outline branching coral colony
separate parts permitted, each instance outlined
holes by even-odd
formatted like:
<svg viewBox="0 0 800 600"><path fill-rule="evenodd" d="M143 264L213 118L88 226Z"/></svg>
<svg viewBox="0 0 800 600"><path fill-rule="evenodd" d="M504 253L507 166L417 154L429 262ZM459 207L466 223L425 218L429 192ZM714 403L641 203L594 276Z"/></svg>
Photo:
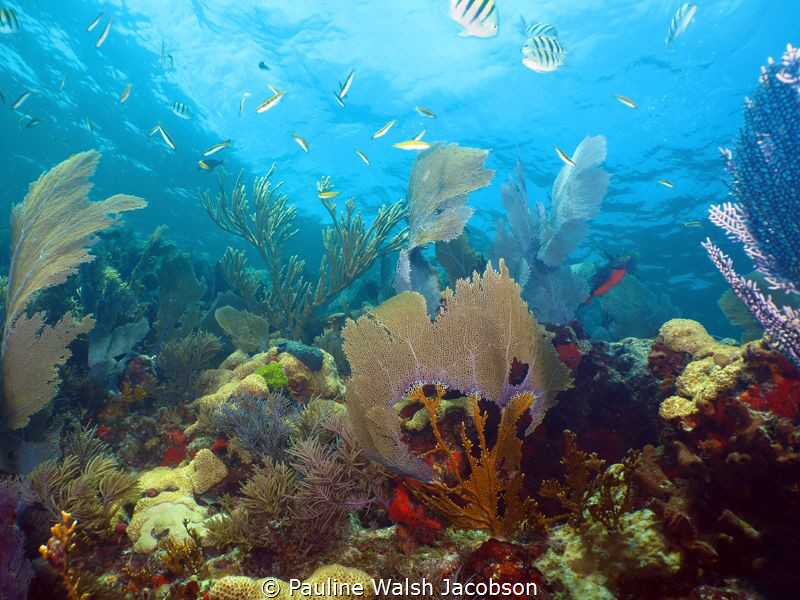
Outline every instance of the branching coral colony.
<svg viewBox="0 0 800 600"><path fill-rule="evenodd" d="M372 460L408 478L419 498L458 527L484 529L501 538L510 536L532 512L533 504L522 497L523 477L520 466L522 440L517 435L518 426L525 425L529 434L541 421L555 401L555 393L572 385L568 369L560 362L544 329L534 320L502 260L497 272L489 265L482 277L476 273L471 280L458 280L454 291L444 291L442 308L434 321L429 320L424 298L413 291L399 294L356 321L348 321L343 331L345 350L353 372L347 392L347 408L356 435ZM399 406L408 406L409 401L415 401L427 412L435 439L429 451L415 454L410 450L401 428ZM463 422L458 435L445 435L436 415L443 399L467 396L473 431ZM488 430L489 410L501 413L496 433Z"/></svg>
<svg viewBox="0 0 800 600"><path fill-rule="evenodd" d="M249 311L265 317L271 326L296 339L302 338L304 327L317 309L325 305L363 273L380 257L400 249L407 238L407 229L391 234L406 215L403 202L382 206L371 225L366 225L352 199L345 202L344 212L337 212L333 197L325 193L333 189L328 177L318 183L318 195L332 220L332 226L322 231L324 254L316 283L307 280L303 274L305 261L294 255L287 258L284 254L284 246L298 231L295 225L296 207L288 203L288 196L279 191L283 182L273 184L271 180L275 170L274 164L265 176L255 179L252 193L253 207L252 211L241 173L237 178L230 195L226 192L223 175L219 179L219 192L214 200L208 191L201 195L202 206L209 216L225 231L243 239L256 249L264 263L268 278L266 285L248 268L244 254L229 247L220 264L226 279L245 302Z"/></svg>

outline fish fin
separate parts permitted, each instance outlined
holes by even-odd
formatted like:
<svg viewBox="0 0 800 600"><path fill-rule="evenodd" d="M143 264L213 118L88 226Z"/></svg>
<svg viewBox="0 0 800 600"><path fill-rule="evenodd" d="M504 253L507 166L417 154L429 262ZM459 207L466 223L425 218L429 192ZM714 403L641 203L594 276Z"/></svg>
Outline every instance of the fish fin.
<svg viewBox="0 0 800 600"><path fill-rule="evenodd" d="M281 93L280 90L279 90L275 87L273 85L267 84L269 88L273 93L277 95L277 94Z"/></svg>

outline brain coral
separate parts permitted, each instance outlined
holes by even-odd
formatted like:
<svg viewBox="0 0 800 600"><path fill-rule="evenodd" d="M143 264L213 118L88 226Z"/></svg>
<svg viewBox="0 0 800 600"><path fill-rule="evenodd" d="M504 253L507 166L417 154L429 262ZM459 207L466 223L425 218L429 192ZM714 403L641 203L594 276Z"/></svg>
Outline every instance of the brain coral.
<svg viewBox="0 0 800 600"><path fill-rule="evenodd" d="M133 551L145 553L153 551L158 543L156 537L167 531L167 537L176 541L181 541L188 538L188 534L183 524L184 519L202 537L207 532L204 523L207 513L206 509L198 505L191 496L185 495L181 492L163 492L154 497L147 497L140 499L137 503L130 523L126 531L133 544Z"/></svg>
<svg viewBox="0 0 800 600"><path fill-rule="evenodd" d="M196 494L202 494L225 478L228 472L225 464L208 449L200 449L190 463L184 466L175 468L159 467L143 472L139 477L139 485L142 490L154 489L158 491L175 490L182 492L192 492Z"/></svg>

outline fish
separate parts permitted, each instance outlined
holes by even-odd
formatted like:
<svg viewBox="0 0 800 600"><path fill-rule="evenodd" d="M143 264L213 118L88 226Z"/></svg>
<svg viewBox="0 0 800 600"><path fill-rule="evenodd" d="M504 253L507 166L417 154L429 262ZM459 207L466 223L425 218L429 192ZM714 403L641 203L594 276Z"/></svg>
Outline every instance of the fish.
<svg viewBox="0 0 800 600"><path fill-rule="evenodd" d="M162 125L158 124L158 129L164 142L173 150L175 150L176 146L174 142Z"/></svg>
<svg viewBox="0 0 800 600"><path fill-rule="evenodd" d="M43 121L42 119L38 117L33 117L35 118L30 119L26 125L26 128L32 128L42 123Z"/></svg>
<svg viewBox="0 0 800 600"><path fill-rule="evenodd" d="M572 167L575 167L575 162L565 153L556 145L554 147L560 159L566 164Z"/></svg>
<svg viewBox="0 0 800 600"><path fill-rule="evenodd" d="M222 142L214 145L204 152L203 155L204 157L208 157L221 150L228 147L230 144L230 139L227 139Z"/></svg>
<svg viewBox="0 0 800 600"><path fill-rule="evenodd" d="M419 133L412 138L413 141L417 141L421 140L427 131L426 129L422 129Z"/></svg>
<svg viewBox="0 0 800 600"><path fill-rule="evenodd" d="M19 21L15 10L11 8L0 8L0 33L7 34L13 34L19 32Z"/></svg>
<svg viewBox="0 0 800 600"><path fill-rule="evenodd" d="M32 92L30 91L25 91L14 103L11 107L12 110L15 110L21 106L30 96Z"/></svg>
<svg viewBox="0 0 800 600"><path fill-rule="evenodd" d="M239 104L239 116L241 117L243 114L245 102L247 98L252 94L248 92L246 92L241 96Z"/></svg>
<svg viewBox="0 0 800 600"><path fill-rule="evenodd" d="M592 280L590 287L590 293L584 303L588 303L593 298L606 294L615 286L620 283L629 272L633 269L634 263L634 256L627 256L613 257L605 253L608 258L608 262L605 266L598 270Z"/></svg>
<svg viewBox="0 0 800 600"><path fill-rule="evenodd" d="M270 68L264 61L260 61L258 65L259 69L266 71L268 71L271 69Z"/></svg>
<svg viewBox="0 0 800 600"><path fill-rule="evenodd" d="M89 117L85 117L85 119L84 119L88 129L93 136L94 134L94 126L93 122Z"/></svg>
<svg viewBox="0 0 800 600"><path fill-rule="evenodd" d="M170 106L171 111L177 116L182 119L187 120L192 119L192 115L189 107L185 104L178 101L174 101Z"/></svg>
<svg viewBox="0 0 800 600"><path fill-rule="evenodd" d="M317 196L320 199L328 199L333 198L340 194L340 192L336 191L325 191L323 192L319 192Z"/></svg>
<svg viewBox="0 0 800 600"><path fill-rule="evenodd" d="M105 27L101 35L95 44L96 48L100 48L100 47L105 41L110 31L110 28L112 23L112 19L110 18Z"/></svg>
<svg viewBox="0 0 800 600"><path fill-rule="evenodd" d="M212 171L219 166L224 163L224 160L209 159L205 160L198 160L198 171L203 170Z"/></svg>
<svg viewBox="0 0 800 600"><path fill-rule="evenodd" d="M629 98L625 96L620 95L612 94L612 97L619 101L621 103L628 107L633 109L637 108L637 104Z"/></svg>
<svg viewBox="0 0 800 600"><path fill-rule="evenodd" d="M373 134L372 138L375 139L379 138L386 134L396 122L396 120L391 120Z"/></svg>
<svg viewBox="0 0 800 600"><path fill-rule="evenodd" d="M96 18L88 25L86 30L87 32L91 32L99 23L104 13L100 12Z"/></svg>
<svg viewBox="0 0 800 600"><path fill-rule="evenodd" d="M415 109L419 114L425 117L430 118L436 118L436 115L431 111L427 109L417 106L416 105Z"/></svg>
<svg viewBox="0 0 800 600"><path fill-rule="evenodd" d="M666 187L670 188L674 188L674 184L673 184L669 181L664 179L660 179L657 183Z"/></svg>
<svg viewBox="0 0 800 600"><path fill-rule="evenodd" d="M174 65L174 61L172 55L167 53L166 50L165 42L162 41L162 45L161 54L159 62L160 66L168 72L172 72Z"/></svg>
<svg viewBox="0 0 800 600"><path fill-rule="evenodd" d="M498 12L494 0L450 0L450 17L462 27L461 36L472 36L482 38L494 37L498 31Z"/></svg>
<svg viewBox="0 0 800 600"><path fill-rule="evenodd" d="M557 29L553 25L549 24L534 22L527 24L522 16L521 18L522 26L522 33L528 37L541 36L546 36L557 39L558 37Z"/></svg>
<svg viewBox="0 0 800 600"><path fill-rule="evenodd" d="M554 72L565 63L567 52L566 50L557 39L549 36L539 35L528 39L522 48L522 62L524 66L536 72Z"/></svg>
<svg viewBox="0 0 800 600"><path fill-rule="evenodd" d="M355 149L356 154L360 157L365 164L369 166L370 162L366 155L364 153L357 149Z"/></svg>
<svg viewBox="0 0 800 600"><path fill-rule="evenodd" d="M156 125L149 131L148 137L152 137L159 129L160 127L160 123Z"/></svg>
<svg viewBox="0 0 800 600"><path fill-rule="evenodd" d="M63 73L59 83L58 89L59 91L63 91L66 81L66 73Z"/></svg>
<svg viewBox="0 0 800 600"><path fill-rule="evenodd" d="M430 147L429 143L419 140L409 140L393 144L393 146L400 149L409 150L424 150Z"/></svg>
<svg viewBox="0 0 800 600"><path fill-rule="evenodd" d="M125 102L126 102L129 97L132 88L132 84L128 83L124 90L119 99L119 103L121 104Z"/></svg>
<svg viewBox="0 0 800 600"><path fill-rule="evenodd" d="M692 220L684 223L683 224L684 227L701 227L702 225L701 221L697 220Z"/></svg>
<svg viewBox="0 0 800 600"><path fill-rule="evenodd" d="M309 152L309 147L305 139L292 131L291 135L299 146L303 149L304 152Z"/></svg>
<svg viewBox="0 0 800 600"><path fill-rule="evenodd" d="M333 93L335 98L337 102L341 107L345 107L345 104L339 95L334 91Z"/></svg>
<svg viewBox="0 0 800 600"><path fill-rule="evenodd" d="M355 68L352 68L345 81L343 85L340 81L340 91L338 97L343 100L350 88L352 84L355 72Z"/></svg>
<svg viewBox="0 0 800 600"><path fill-rule="evenodd" d="M697 5L689 2L684 2L676 11L670 23L665 41L665 46L668 47L680 36L685 32L693 20L697 10Z"/></svg>
<svg viewBox="0 0 800 600"><path fill-rule="evenodd" d="M272 90L274 95L267 99L262 104L257 107L256 112L258 113L262 113L272 108L278 104L281 100L285 94L285 91L281 91L276 88L272 86L268 86Z"/></svg>

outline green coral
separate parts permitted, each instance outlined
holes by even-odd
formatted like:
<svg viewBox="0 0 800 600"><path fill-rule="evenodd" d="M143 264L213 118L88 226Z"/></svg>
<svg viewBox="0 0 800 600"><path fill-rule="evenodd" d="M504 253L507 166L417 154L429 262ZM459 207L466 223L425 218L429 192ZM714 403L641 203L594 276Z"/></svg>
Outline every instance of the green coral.
<svg viewBox="0 0 800 600"><path fill-rule="evenodd" d="M288 390L289 380L280 363L276 362L272 362L255 370L255 374L262 376L266 381L270 391L275 392L280 392Z"/></svg>

